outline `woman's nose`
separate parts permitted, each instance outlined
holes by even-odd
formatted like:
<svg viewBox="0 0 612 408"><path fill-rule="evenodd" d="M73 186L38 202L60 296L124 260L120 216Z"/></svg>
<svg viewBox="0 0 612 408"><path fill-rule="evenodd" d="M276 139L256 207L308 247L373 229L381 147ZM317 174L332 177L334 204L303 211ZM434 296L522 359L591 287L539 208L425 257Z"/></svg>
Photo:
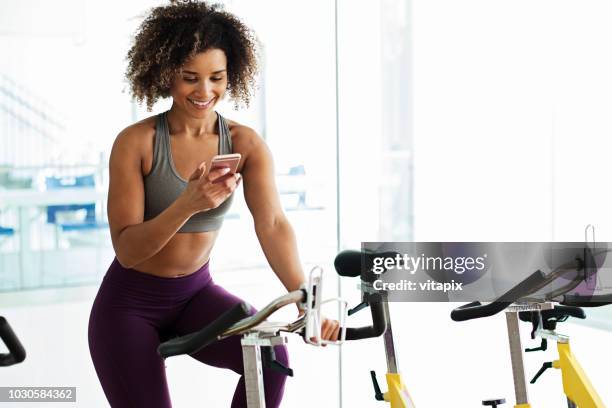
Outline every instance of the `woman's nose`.
<svg viewBox="0 0 612 408"><path fill-rule="evenodd" d="M201 94L205 97L213 96L212 95L212 89L213 87L211 82L207 80L205 80L200 83L199 90Z"/></svg>

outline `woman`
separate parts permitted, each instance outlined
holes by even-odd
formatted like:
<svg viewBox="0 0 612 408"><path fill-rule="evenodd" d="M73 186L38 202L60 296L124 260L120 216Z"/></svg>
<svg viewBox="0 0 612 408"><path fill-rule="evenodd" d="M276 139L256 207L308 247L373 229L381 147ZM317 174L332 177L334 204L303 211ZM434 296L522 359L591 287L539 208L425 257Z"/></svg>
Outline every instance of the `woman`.
<svg viewBox="0 0 612 408"><path fill-rule="evenodd" d="M173 102L170 110L129 126L118 135L113 146L109 165L110 179L108 203L108 218L116 257L106 274L91 311L89 327L89 347L96 371L111 407L171 407L163 362L156 350L161 341L171 336L187 334L200 329L241 300L215 284L209 273L209 257L234 191L243 179L245 200L253 216L256 234L271 267L288 291L298 289L304 282L293 231L282 210L275 186L271 154L263 141L252 129L225 118L215 112L214 107L228 93L236 103L248 103L257 69L254 34L235 17L215 5L188 1L155 8L141 25L128 56L127 76L134 96L150 108L160 98L171 97ZM207 347L192 356L203 363L243 373L240 339L234 336ZM279 406L283 394L285 375L265 369L264 382L267 407ZM206 171L213 155L231 153L242 154L237 174L227 174L220 170ZM337 321L325 320L322 326L322 338L336 340L339 330ZM244 377L240 378L231 407L246 407ZM287 352L284 346L275 348L277 360L287 366Z"/></svg>

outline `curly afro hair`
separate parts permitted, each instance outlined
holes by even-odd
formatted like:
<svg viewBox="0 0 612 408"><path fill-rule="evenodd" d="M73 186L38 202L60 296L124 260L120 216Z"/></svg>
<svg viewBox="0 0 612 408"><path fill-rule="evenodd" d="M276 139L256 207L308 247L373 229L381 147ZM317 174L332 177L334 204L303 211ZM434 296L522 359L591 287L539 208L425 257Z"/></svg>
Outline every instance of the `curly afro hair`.
<svg viewBox="0 0 612 408"><path fill-rule="evenodd" d="M190 0L175 1L168 5L153 8L138 29L132 46L127 55L128 64L126 75L133 95L138 102L145 102L149 112L157 99L170 97L170 87L175 76L187 60L199 53L211 49L221 49L227 57L228 91L237 109L242 101L248 107L257 72L257 40L254 33L235 16L223 10L222 5Z"/></svg>

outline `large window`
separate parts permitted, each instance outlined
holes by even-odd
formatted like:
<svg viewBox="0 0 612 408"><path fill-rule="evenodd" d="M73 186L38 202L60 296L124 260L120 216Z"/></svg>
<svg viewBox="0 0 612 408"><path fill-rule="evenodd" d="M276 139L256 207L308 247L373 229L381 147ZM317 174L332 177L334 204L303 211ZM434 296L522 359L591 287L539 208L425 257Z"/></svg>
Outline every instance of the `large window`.
<svg viewBox="0 0 612 408"><path fill-rule="evenodd" d="M414 176L414 237L416 241L583 241L585 225L595 224L597 241L610 241L609 207L612 197L606 183L610 170L609 150L612 58L607 50L612 42L612 6L607 2L512 1L412 1L412 37ZM455 324L448 319L451 305L393 304L392 311L403 324L397 325L396 336L402 352L401 363L411 380L417 405L440 406L472 406L491 391L510 398L513 394L504 316L499 316L470 324ZM558 329L583 345L577 353L604 402L611 400L605 368L611 357L603 352L611 334L567 322ZM563 406L566 402L559 393L560 377L541 378L530 390L532 406ZM601 308L587 311L586 324L609 325L611 311ZM542 358L525 357L527 374L532 375L541 367ZM522 327L524 346L530 348L529 327Z"/></svg>
<svg viewBox="0 0 612 408"><path fill-rule="evenodd" d="M150 113L130 100L124 80L125 57L133 32L145 13L155 2L132 3L120 10L106 8L94 2L61 2L52 9L32 0L5 4L5 34L0 41L12 58L4 59L0 67L2 92L0 168L0 224L4 229L2 251L6 277L0 290L7 290L84 282L96 282L112 257L106 232L105 193L107 189L108 159L114 137L123 128L131 123L169 108L169 100L160 101ZM221 114L254 128L267 142L274 156L278 187L283 205L297 233L302 257L309 262L330 261L336 248L336 142L334 8L328 1L273 4L229 1L225 4L254 28L261 42L261 73L256 94L249 109L237 111L227 102L220 107ZM250 216L243 200L239 199L229 215L215 251L219 269L232 269L266 265L253 231ZM80 251L84 257L79 266L81 278L68 277L62 260ZM17 22L39 6L47 12L29 17L30 24L23 26ZM68 21L64 24L45 18L47 14ZM240 257L232 256L239 247L245 252ZM112 20L113 31L103 29Z"/></svg>
<svg viewBox="0 0 612 408"><path fill-rule="evenodd" d="M409 3L404 0L388 0L380 2L356 1L338 1L338 29L339 169L339 247L358 249L362 241L408 241L412 239L412 144L410 43L411 45ZM379 382L383 385L386 366L382 338L353 342L343 348L341 362L341 403L343 407L364 406L364 399L371 398L373 391L369 371L377 369ZM345 279L341 284L341 295L354 306L361 302L361 294L355 280ZM367 309L351 317L351 326L370 325L372 320ZM398 347L398 361L402 361L402 347Z"/></svg>
<svg viewBox="0 0 612 408"><path fill-rule="evenodd" d="M296 233L301 259L307 273L313 265L321 265L327 270L326 295L335 296L339 289L332 263L338 247L356 247L365 239L407 240L411 238L412 165L409 104L410 98L407 7L403 0L378 2L226 0L225 5L255 30L261 43L261 69L256 94L249 108L235 111L230 103L222 103L218 110L225 116L254 128L270 147L275 161L276 181L282 203ZM102 2L69 0L55 2L10 0L0 4L0 48L5 56L0 63L0 287L7 309L13 299L22 306L37 296L38 291L19 292L32 289L61 290L67 286L83 285L86 302L74 303L74 310L60 305L59 318L73 322L63 338L49 340L68 344L68 337L81 339L93 294L113 256L106 214L109 154L115 137L127 125L170 108L169 100L158 102L151 113L131 100L123 76L132 34L149 8L166 2L141 0L129 2L116 7ZM227 217L212 256L214 278L259 308L285 290L268 266L253 229L253 223L240 191ZM333 406L343 398L345 406L351 406L351 397L341 396L338 378L346 367L341 367L337 348L318 350L295 343L292 364L299 375L288 383L286 406ZM195 400L220 405L224 394L201 396L201 384L209 379L230 395L235 378L221 376L184 358L167 362L174 404L188 407ZM86 406L105 406L90 365L66 371L65 380L81 387L80 402ZM32 332L23 333L35 355L49 347L31 324ZM54 369L60 363L33 357L41 364L38 380L52 382ZM39 309L23 307L20 319L35 319ZM27 370L12 376L12 381L30 385ZM358 300L359 292L348 283L342 294ZM303 389L318 389L305 403ZM82 342L73 346L85 353L87 348ZM291 309L281 317L292 318L296 314ZM88 372L86 376L72 376L71 372Z"/></svg>

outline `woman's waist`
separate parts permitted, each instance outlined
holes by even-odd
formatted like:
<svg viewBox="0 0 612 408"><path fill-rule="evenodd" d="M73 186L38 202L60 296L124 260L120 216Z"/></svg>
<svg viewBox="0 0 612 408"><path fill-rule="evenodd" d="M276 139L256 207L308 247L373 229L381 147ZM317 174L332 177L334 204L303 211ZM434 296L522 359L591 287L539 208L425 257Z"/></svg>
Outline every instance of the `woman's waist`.
<svg viewBox="0 0 612 408"><path fill-rule="evenodd" d="M198 271L204 265L208 262L210 250L205 254L194 254L194 256L174 257L163 257L155 256L134 266L132 270L148 275L164 278L179 278L188 276Z"/></svg>
<svg viewBox="0 0 612 408"><path fill-rule="evenodd" d="M186 276L195 272L203 266L208 260L217 234L203 233L181 233L175 235L160 251L150 258L136 265L131 268L140 272L161 277L172 278Z"/></svg>
<svg viewBox="0 0 612 408"><path fill-rule="evenodd" d="M124 268L115 257L108 270L102 283L102 288L110 289L114 296L145 300L147 299L160 300L173 300L188 299L195 293L204 287L208 286L212 281L209 271L209 265L207 261L182 276L166 276L149 273L133 268Z"/></svg>

